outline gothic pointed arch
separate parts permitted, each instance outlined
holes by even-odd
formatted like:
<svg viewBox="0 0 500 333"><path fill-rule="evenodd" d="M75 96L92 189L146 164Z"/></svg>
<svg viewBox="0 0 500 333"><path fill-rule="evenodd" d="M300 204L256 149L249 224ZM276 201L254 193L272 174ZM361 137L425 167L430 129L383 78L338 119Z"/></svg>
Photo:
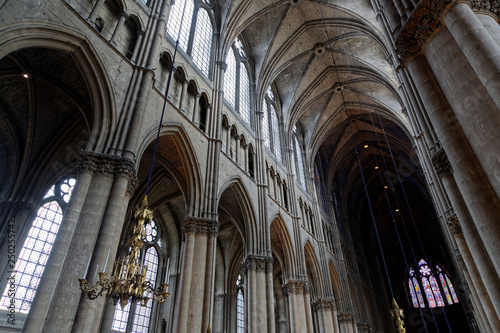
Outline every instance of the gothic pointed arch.
<svg viewBox="0 0 500 333"><path fill-rule="evenodd" d="M273 253L278 260L283 272L283 277L284 281L297 275L298 266L296 252L293 245L293 240L291 234L287 225L280 214L276 213L271 219L270 230L271 245Z"/></svg>
<svg viewBox="0 0 500 333"><path fill-rule="evenodd" d="M176 182L180 185L186 201L186 216L198 216L201 199L201 192L202 186L201 184L202 176L198 167L197 156L189 138L182 125L167 125L161 129L158 144L157 155L170 163L174 167L172 174L177 176ZM138 151L138 160L146 165L149 173L149 168L154 150L154 146L157 133L157 128L151 128L147 135L140 144ZM149 157L145 158L146 154Z"/></svg>
<svg viewBox="0 0 500 333"><path fill-rule="evenodd" d="M59 29L53 26L49 27L41 24L33 23L28 25L22 24L16 24L3 29L0 38L1 47L0 54L0 59L11 53L19 50L35 48L53 50L70 55L72 60L77 64L85 81L92 103L91 113L86 120L90 127L91 135L85 148L86 150L103 151L112 132L117 119L114 95L111 90L111 84L106 66L86 36L69 28Z"/></svg>
<svg viewBox="0 0 500 333"><path fill-rule="evenodd" d="M307 274L310 285L310 293L313 300L321 297L324 295L323 286L323 281L320 265L314 248L309 239L304 246L304 253L305 257Z"/></svg>

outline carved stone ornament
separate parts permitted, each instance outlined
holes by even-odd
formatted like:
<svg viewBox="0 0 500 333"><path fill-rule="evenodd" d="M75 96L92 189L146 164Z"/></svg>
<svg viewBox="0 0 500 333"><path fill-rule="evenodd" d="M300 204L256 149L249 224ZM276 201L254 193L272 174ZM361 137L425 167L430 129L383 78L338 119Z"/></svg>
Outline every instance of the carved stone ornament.
<svg viewBox="0 0 500 333"><path fill-rule="evenodd" d="M311 302L311 303L313 310L317 311L320 310L335 310L336 308L334 299L330 299L320 298L315 301Z"/></svg>
<svg viewBox="0 0 500 333"><path fill-rule="evenodd" d="M338 319L339 323L351 323L353 318L352 314L350 314L342 312L338 315Z"/></svg>
<svg viewBox="0 0 500 333"><path fill-rule="evenodd" d="M219 229L219 225L217 221L213 220L193 217L186 217L183 223L183 230L184 234L208 235L213 235L217 236Z"/></svg>
<svg viewBox="0 0 500 333"><path fill-rule="evenodd" d="M443 148L441 148L432 156L431 160L434 167L439 178L440 177L441 178L453 172L453 169L451 165Z"/></svg>
<svg viewBox="0 0 500 333"><path fill-rule="evenodd" d="M441 17L442 13L450 6L458 2L458 0L422 0L413 12L402 28L400 34L397 38L395 44L397 53L400 59L402 67L406 67L409 62L413 57L422 52L424 46L432 35L442 26Z"/></svg>
<svg viewBox="0 0 500 333"><path fill-rule="evenodd" d="M2 201L4 202L0 202L0 209L8 209L19 210L23 210L27 212L30 212L32 208L32 204L30 203L25 202L9 201Z"/></svg>
<svg viewBox="0 0 500 333"><path fill-rule="evenodd" d="M273 269L273 261L272 257L262 256L253 255L249 255L245 260L242 265L245 269L260 272L271 272Z"/></svg>
<svg viewBox="0 0 500 333"><path fill-rule="evenodd" d="M80 170L86 170L94 174L101 174L111 176L117 176L117 175L126 177L128 180L127 196L131 197L138 185L138 181L135 169L135 164L132 160L125 159L119 156L103 154L86 151L82 151L80 154Z"/></svg>
<svg viewBox="0 0 500 333"><path fill-rule="evenodd" d="M292 280L291 280L283 287L285 294L285 295L294 294L309 294L309 290L308 281Z"/></svg>
<svg viewBox="0 0 500 333"><path fill-rule="evenodd" d="M455 215L451 216L450 216L447 221L447 225L453 235L454 236L458 236L463 234L463 231L461 227L457 216Z"/></svg>
<svg viewBox="0 0 500 333"><path fill-rule="evenodd" d="M469 0L471 6L474 11L489 12L493 14L498 17L500 16L500 1L498 0Z"/></svg>

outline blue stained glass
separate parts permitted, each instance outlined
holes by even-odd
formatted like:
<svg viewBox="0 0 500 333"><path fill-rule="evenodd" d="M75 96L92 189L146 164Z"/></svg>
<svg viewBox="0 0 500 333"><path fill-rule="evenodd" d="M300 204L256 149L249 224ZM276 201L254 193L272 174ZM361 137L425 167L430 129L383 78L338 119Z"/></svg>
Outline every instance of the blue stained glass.
<svg viewBox="0 0 500 333"><path fill-rule="evenodd" d="M439 276L441 284L446 296L447 301L449 305L453 304L453 301L450 293L448 289L447 284L442 273Z"/></svg>
<svg viewBox="0 0 500 333"><path fill-rule="evenodd" d="M425 305L422 294L420 289L419 284L416 278L412 278L413 282L416 294L417 294L418 302L419 300L420 307L424 308L425 306Z"/></svg>
<svg viewBox="0 0 500 333"><path fill-rule="evenodd" d="M419 305L418 302L414 288L411 279L409 279L409 287L412 300L413 306L416 308L418 308Z"/></svg>
<svg viewBox="0 0 500 333"><path fill-rule="evenodd" d="M429 305L430 308L434 308L436 307L436 303L432 292L431 287L427 278L426 277L422 277L422 283L425 293L426 297L428 301Z"/></svg>
<svg viewBox="0 0 500 333"><path fill-rule="evenodd" d="M434 276L431 276L429 279L434 296L437 303L437 306L441 307L445 306L439 287L439 286Z"/></svg>

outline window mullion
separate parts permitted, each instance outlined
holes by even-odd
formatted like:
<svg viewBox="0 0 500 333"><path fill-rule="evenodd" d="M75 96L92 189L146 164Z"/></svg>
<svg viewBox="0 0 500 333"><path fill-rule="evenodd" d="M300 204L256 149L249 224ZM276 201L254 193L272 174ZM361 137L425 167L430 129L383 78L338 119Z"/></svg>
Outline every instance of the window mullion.
<svg viewBox="0 0 500 333"><path fill-rule="evenodd" d="M198 15L199 9L199 4L195 4L195 8L193 14L189 35L187 48L186 53L191 56L192 52L194 37L196 26Z"/></svg>

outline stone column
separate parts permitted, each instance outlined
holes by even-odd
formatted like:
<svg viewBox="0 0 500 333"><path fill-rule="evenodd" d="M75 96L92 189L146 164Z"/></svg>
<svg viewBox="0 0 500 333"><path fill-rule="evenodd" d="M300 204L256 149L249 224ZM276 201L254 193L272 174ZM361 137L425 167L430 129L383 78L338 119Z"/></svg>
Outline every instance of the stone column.
<svg viewBox="0 0 500 333"><path fill-rule="evenodd" d="M184 107L187 103L186 104L187 94L187 90L189 82L188 80L184 80L182 83L182 87L180 99L179 104L179 110L184 113L185 113Z"/></svg>
<svg viewBox="0 0 500 333"><path fill-rule="evenodd" d="M241 137L238 135L236 135L235 140L235 161L237 165L240 165L240 143Z"/></svg>
<svg viewBox="0 0 500 333"><path fill-rule="evenodd" d="M105 2L105 0L98 0L94 6L90 14L89 13L88 21L89 21L93 22L100 11L102 7Z"/></svg>
<svg viewBox="0 0 500 333"><path fill-rule="evenodd" d="M126 20L130 16L124 11L123 11L120 13L120 17L116 27L111 38L110 42L112 43L116 43L116 41L121 30Z"/></svg>
<svg viewBox="0 0 500 333"><path fill-rule="evenodd" d="M488 320L491 326L499 328L500 282L494 270L482 243L475 228L452 175L453 170L443 149L441 149L432 156L432 162L437 174L441 179L453 207L457 214L452 216L448 219L447 224L456 241L458 248L464 259L465 265L480 298L476 304L481 304L482 309L476 309L479 311L484 311L487 315ZM460 216L460 224L458 216Z"/></svg>
<svg viewBox="0 0 500 333"><path fill-rule="evenodd" d="M88 158L94 160L96 167L95 175L92 180L74 232L78 237L72 238L61 272L51 304L45 304L50 310L45 322L44 331L53 333L60 332L66 333L71 331L82 292L79 287L78 279L86 276L90 263L106 209L116 170L116 162L122 161L120 157L102 154L89 153Z"/></svg>
<svg viewBox="0 0 500 333"><path fill-rule="evenodd" d="M333 299L320 298L313 302L312 306L314 310L317 314L320 324L318 328L319 332L332 333L339 333L338 326L337 317L335 309L335 303Z"/></svg>
<svg viewBox="0 0 500 333"><path fill-rule="evenodd" d="M450 163L454 171L453 176L461 193L483 243L498 275L500 271L500 241L500 202L462 131L427 62L423 56L417 56L409 63L408 68L419 90L420 95L442 145L448 155Z"/></svg>
<svg viewBox="0 0 500 333"><path fill-rule="evenodd" d="M137 38L132 55L131 61L135 63L139 54L139 51L142 40L145 34L145 31L143 30L138 30L137 33Z"/></svg>
<svg viewBox="0 0 500 333"><path fill-rule="evenodd" d="M444 15L444 22L450 32L488 92L500 109L500 48L488 32L472 10L469 4L464 2L458 2Z"/></svg>
<svg viewBox="0 0 500 333"><path fill-rule="evenodd" d="M116 236L121 234L124 224L126 210L122 207L126 207L131 196L137 185L137 179L135 173L135 166L133 162L129 161L119 161L115 167L115 177L99 234L90 264L90 268L86 277L89 281L99 272L106 272L108 278L111 276L115 259L118 248L120 238ZM89 300L85 293L81 297L72 331L76 333L90 333L98 331L105 303L105 298L99 298L95 300ZM92 284L97 281L91 281Z"/></svg>
<svg viewBox="0 0 500 333"><path fill-rule="evenodd" d="M193 123L198 127L199 127L200 120L199 107L199 103L201 96L202 95L198 93L195 97L195 101L193 106L193 110L192 119Z"/></svg>
<svg viewBox="0 0 500 333"><path fill-rule="evenodd" d="M206 332L212 315L213 285L214 278L213 273L214 259L213 261L215 243L218 232L218 222L212 220L193 217L187 217L183 223L183 230L185 237L185 242L182 261L182 269L178 292L178 301L176 314L177 320L175 332Z"/></svg>
<svg viewBox="0 0 500 333"><path fill-rule="evenodd" d="M244 168L245 172L249 173L249 160L248 156L249 152L249 146L248 144L244 144L243 146L243 150Z"/></svg>
<svg viewBox="0 0 500 333"><path fill-rule="evenodd" d="M340 327L341 333L353 333L352 322L352 316L349 314L343 312L338 315L338 321L340 325Z"/></svg>
<svg viewBox="0 0 500 333"><path fill-rule="evenodd" d="M84 207L88 210L89 204L85 205L96 166L95 161L88 156L87 153L82 153L81 170L76 183L68 206L65 212L54 244L50 255L44 270L43 276L39 284L28 316L24 326L24 332L41 332L47 316L48 312L56 287L58 280L63 268L63 264L69 251L74 233ZM90 193L95 193L95 189L91 188Z"/></svg>
<svg viewBox="0 0 500 333"><path fill-rule="evenodd" d="M284 287L285 296L288 298L289 314L289 318L291 318L290 326L291 332L313 332L313 327L312 318L310 314L309 290L307 281L293 280L289 280L287 284Z"/></svg>
<svg viewBox="0 0 500 333"><path fill-rule="evenodd" d="M248 290L248 298L245 303L248 307L246 322L248 325L245 331L252 332L275 332L274 313L274 303L273 299L274 293L272 283L272 273L273 261L272 257L253 255L249 255L242 266L246 269L247 278L246 283Z"/></svg>

